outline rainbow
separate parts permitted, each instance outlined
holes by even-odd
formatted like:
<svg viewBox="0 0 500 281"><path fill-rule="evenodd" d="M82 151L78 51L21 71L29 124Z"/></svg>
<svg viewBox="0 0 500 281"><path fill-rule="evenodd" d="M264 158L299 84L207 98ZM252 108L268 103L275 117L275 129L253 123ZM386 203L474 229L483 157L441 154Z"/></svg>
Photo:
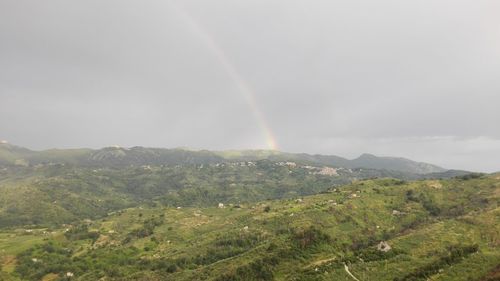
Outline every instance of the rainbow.
<svg viewBox="0 0 500 281"><path fill-rule="evenodd" d="M210 50L223 67L233 82L237 87L239 92L243 97L253 114L266 139L266 143L269 149L273 150L277 150L278 148L277 142L272 130L263 113L259 108L254 92L245 80L239 73L222 49L215 41L211 35L190 15L182 8L171 1L170 3L173 8L183 20L187 23L190 28L204 43Z"/></svg>

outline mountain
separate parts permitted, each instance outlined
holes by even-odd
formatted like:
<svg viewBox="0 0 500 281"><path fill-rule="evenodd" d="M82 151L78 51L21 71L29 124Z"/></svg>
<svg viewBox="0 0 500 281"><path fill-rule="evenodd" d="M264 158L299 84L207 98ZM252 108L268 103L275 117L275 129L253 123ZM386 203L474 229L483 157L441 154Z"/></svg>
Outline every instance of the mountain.
<svg viewBox="0 0 500 281"><path fill-rule="evenodd" d="M199 164L224 162L224 159L209 151L193 151L181 149L146 148L137 146L132 148L114 147L106 147L98 150L88 149L54 149L39 151L34 151L24 148L8 144L0 144L0 164L7 165L17 165L21 163L28 165L51 164L70 164L85 167L120 167L150 165L168 165Z"/></svg>
<svg viewBox="0 0 500 281"><path fill-rule="evenodd" d="M280 153L282 154L270 155L268 159L293 159L311 162L312 163L320 164L337 167L352 168L362 168L384 170L390 170L408 173L420 174L439 173L444 172L448 170L438 166L426 163L418 162L403 158L389 157L380 157L370 154L363 154L358 158L351 160L337 156L331 155L320 155L300 154Z"/></svg>
<svg viewBox="0 0 500 281"><path fill-rule="evenodd" d="M21 161L35 153L35 152L25 148L12 145L4 141L3 141L1 142L0 143L0 165L16 164L20 164Z"/></svg>
<svg viewBox="0 0 500 281"><path fill-rule="evenodd" d="M153 165L162 165L205 164L222 162L225 160L209 151L204 150L200 151L193 151L182 149L169 149L137 147L131 147L133 148L110 147L90 152L85 159L82 159L82 164L90 166L130 166Z"/></svg>
<svg viewBox="0 0 500 281"><path fill-rule="evenodd" d="M290 153L267 150L215 151L201 150L197 151L184 149L174 149L135 147L130 148L116 147L108 147L96 150L88 149L56 149L40 151L33 151L25 148L3 143L0 147L0 165L26 165L49 164L70 164L85 167L118 167L152 165L169 165L204 164L230 162L266 160L275 161L293 161L315 165L321 165L346 168L359 168L394 171L412 174L419 174L444 173L446 169L430 164L418 162L403 158L387 157L380 157L369 154L364 154L353 160L331 155L314 155L302 153Z"/></svg>
<svg viewBox="0 0 500 281"><path fill-rule="evenodd" d="M381 169L401 171L422 174L445 172L446 169L430 164L426 163L418 162L403 158L387 157L378 157L374 155L368 154L364 154L359 157L351 161L351 165L354 167L364 168Z"/></svg>

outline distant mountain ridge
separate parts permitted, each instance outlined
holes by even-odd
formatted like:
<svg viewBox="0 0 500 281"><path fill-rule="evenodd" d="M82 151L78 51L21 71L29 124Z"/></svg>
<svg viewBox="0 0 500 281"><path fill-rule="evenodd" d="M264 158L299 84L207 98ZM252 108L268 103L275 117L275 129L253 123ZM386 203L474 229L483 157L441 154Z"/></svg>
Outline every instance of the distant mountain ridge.
<svg viewBox="0 0 500 281"><path fill-rule="evenodd" d="M261 160L266 159L277 161L302 161L315 164L319 164L336 167L353 168L360 168L384 170L390 170L418 174L441 173L447 171L447 169L428 163L418 162L409 159L397 157L381 157L366 153L355 159L351 160L341 157L333 155L327 155L299 153L299 154L271 151L247 150L249 151L241 151L219 152L218 154L227 159Z"/></svg>
<svg viewBox="0 0 500 281"><path fill-rule="evenodd" d="M274 161L292 161L317 165L348 168L360 168L396 171L415 174L443 173L448 170L441 167L427 163L419 162L404 158L390 157L381 157L370 154L363 154L358 158L351 160L339 156L299 153L291 153L268 150L239 150L219 151L176 149L156 148L149 148L137 146L129 148L117 147L107 147L100 149L55 149L36 151L6 143L0 143L0 165L26 165L49 164L70 164L80 166L113 167L119 167L149 165L172 165L195 164L206 164L228 162L269 160Z"/></svg>

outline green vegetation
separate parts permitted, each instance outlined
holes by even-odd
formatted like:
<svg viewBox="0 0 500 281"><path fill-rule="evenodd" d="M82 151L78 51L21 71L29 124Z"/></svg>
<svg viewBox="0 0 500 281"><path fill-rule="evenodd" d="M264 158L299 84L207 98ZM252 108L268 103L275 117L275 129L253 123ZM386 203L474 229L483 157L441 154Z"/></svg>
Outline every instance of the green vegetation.
<svg viewBox="0 0 500 281"><path fill-rule="evenodd" d="M461 261L471 254L476 253L479 249L477 245L471 245L467 246L451 246L445 256L440 257L436 260L430 263L418 268L414 271L402 277L398 277L394 278L394 281L406 281L421 280L425 280L429 277L438 273L445 268L460 262Z"/></svg>
<svg viewBox="0 0 500 281"><path fill-rule="evenodd" d="M355 179L382 176L393 176L391 172L386 171L337 169L334 175L319 174L325 167L293 166L263 160L258 162L223 163L206 165L141 166L116 169L106 168L85 168L59 164L55 165L40 165L32 167L5 167L0 169L0 227L9 227L23 225L41 225L49 227L79 220L103 218L109 213L131 207L148 206L192 207L196 206L205 207L214 206L221 202L228 204L242 204L272 199L291 198L323 192L333 187L348 183Z"/></svg>
<svg viewBox="0 0 500 281"><path fill-rule="evenodd" d="M500 179L497 175L439 180L403 181L389 178L358 181L341 187L332 180L338 178L311 174L265 161L252 167L228 166L224 167L204 166L134 168L96 171L54 166L28 171L24 168L2 171L9 174L1 182L3 188L29 187L59 202L68 196L75 196L74 205L82 201L83 206L63 207L70 215L68 221L59 220L60 216L39 216L39 224L26 214L29 225L11 224L0 233L0 277L4 280L303 280L353 280L344 266L359 280L493 280L500 262ZM198 186L206 187L207 193L191 198L179 195ZM170 180L168 192L163 192L152 183ZM306 196L303 186L307 186L320 193ZM382 240L391 246L386 252L378 249ZM98 202L120 202L107 209ZM91 202L96 215L86 210L86 202ZM280 200L265 200L272 192ZM4 192L2 197L16 198L12 193ZM277 191L286 184L287 192ZM224 202L224 208L217 207L219 202ZM185 187L175 188L176 183ZM261 198L260 191L267 195Z"/></svg>

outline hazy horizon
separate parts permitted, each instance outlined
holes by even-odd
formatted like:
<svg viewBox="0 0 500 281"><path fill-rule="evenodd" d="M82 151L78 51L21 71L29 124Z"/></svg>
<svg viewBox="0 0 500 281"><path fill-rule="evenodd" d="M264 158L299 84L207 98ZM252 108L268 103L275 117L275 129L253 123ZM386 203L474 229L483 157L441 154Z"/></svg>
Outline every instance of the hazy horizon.
<svg viewBox="0 0 500 281"><path fill-rule="evenodd" d="M107 148L118 148L129 149L135 147L139 147L159 149L179 149L191 151L206 151L217 152L240 151L271 151L287 153L298 154L304 153L312 155L338 156L349 160L353 160L358 158L366 154L373 155L379 157L402 158L414 161L419 162L436 165L446 169L453 170L459 170L458 168L442 166L437 164L406 157L399 155L385 155L375 154L368 152L360 152L359 154L351 156L346 156L339 153L318 153L303 151L288 151L277 149L255 148L243 148L213 149L205 148L183 147L173 147L151 146L134 145L128 146L121 146L116 144L114 145L108 145L97 147L74 147L68 146L56 147L52 147L36 149L24 146L20 146L37 152L51 150L78 149L82 149L97 150ZM474 172L491 173L500 172L500 170L485 171L483 170L477 170L472 169L466 171ZM4 144L8 144L17 146L19 145L11 143L6 140L0 140Z"/></svg>
<svg viewBox="0 0 500 281"><path fill-rule="evenodd" d="M390 1L237 1L77 1L19 1L7 0L0 4L0 139L32 149L100 147L115 145L171 148L180 147L215 150L248 149L276 149L281 151L336 155L352 159L363 153L407 158L448 168L492 172L500 170L500 133L498 129L500 94L500 2L489 0L470 1L432 0L413 2Z"/></svg>

